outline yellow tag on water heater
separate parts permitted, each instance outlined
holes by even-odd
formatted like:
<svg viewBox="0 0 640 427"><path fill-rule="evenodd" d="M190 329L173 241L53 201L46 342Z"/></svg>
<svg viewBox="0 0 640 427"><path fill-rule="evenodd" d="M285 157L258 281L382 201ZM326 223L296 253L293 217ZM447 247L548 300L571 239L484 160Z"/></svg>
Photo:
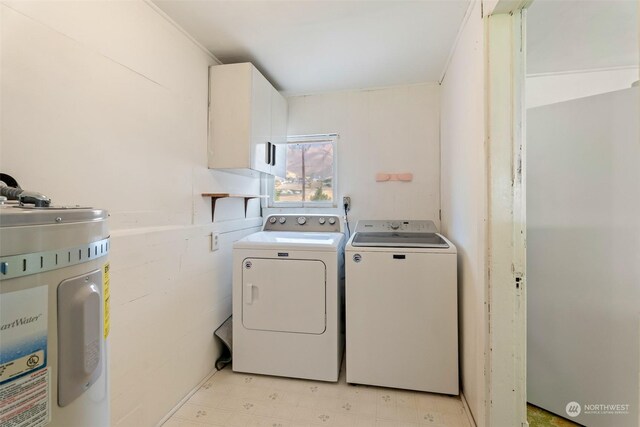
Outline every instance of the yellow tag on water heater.
<svg viewBox="0 0 640 427"><path fill-rule="evenodd" d="M110 329L110 281L110 274L109 272L110 268L110 264L106 263L103 268L103 290L104 312L104 339L106 339L109 333Z"/></svg>

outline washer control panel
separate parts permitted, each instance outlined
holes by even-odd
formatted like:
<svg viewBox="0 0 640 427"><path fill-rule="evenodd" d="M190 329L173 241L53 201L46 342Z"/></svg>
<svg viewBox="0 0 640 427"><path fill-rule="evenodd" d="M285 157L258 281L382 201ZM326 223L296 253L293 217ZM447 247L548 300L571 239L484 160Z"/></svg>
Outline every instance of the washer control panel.
<svg viewBox="0 0 640 427"><path fill-rule="evenodd" d="M340 219L338 215L304 214L300 215L290 214L275 214L267 217L264 223L263 231L293 231L316 232L342 232L342 228Z"/></svg>
<svg viewBox="0 0 640 427"><path fill-rule="evenodd" d="M356 226L356 232L384 232L427 233L437 233L438 231L433 221L427 220L359 220Z"/></svg>

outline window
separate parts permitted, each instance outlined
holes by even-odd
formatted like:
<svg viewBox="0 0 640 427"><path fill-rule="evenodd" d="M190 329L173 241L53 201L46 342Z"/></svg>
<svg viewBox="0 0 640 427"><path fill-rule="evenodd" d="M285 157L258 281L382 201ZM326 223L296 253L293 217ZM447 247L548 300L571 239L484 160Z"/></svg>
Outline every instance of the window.
<svg viewBox="0 0 640 427"><path fill-rule="evenodd" d="M335 146L337 135L331 134L327 135L312 135L292 136L288 137L287 148L286 177L274 176L271 194L271 206L307 207L321 206L326 207L335 205L336 183L336 157Z"/></svg>

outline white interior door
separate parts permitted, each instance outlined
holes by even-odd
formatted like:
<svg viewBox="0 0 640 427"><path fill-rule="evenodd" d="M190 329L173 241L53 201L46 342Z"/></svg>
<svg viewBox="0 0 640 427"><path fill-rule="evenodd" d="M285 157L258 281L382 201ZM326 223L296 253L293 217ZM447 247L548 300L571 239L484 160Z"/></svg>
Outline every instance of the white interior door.
<svg viewBox="0 0 640 427"><path fill-rule="evenodd" d="M639 88L634 88L530 109L527 116L528 184L527 209L528 321L528 400L534 404L590 427L636 427L638 423L638 392L640 333L640 229L637 222L640 217L640 161ZM609 414L584 406L602 403L628 405L618 413ZM571 401L582 405L582 412L567 414L567 406Z"/></svg>
<svg viewBox="0 0 640 427"><path fill-rule="evenodd" d="M303 260L248 258L243 261L242 290L243 300L242 321L245 328L259 330L316 334L322 334L326 328L326 266L321 260Z"/></svg>

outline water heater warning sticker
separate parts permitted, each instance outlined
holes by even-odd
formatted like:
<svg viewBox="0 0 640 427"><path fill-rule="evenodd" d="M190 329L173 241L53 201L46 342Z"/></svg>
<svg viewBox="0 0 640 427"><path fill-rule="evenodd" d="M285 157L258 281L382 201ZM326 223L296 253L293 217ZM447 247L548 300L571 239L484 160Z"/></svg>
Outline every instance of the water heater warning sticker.
<svg viewBox="0 0 640 427"><path fill-rule="evenodd" d="M51 419L50 402L50 377L49 368L44 368L22 377L9 383L3 384L0 388L0 425L4 427L42 427L49 423Z"/></svg>
<svg viewBox="0 0 640 427"><path fill-rule="evenodd" d="M50 373L47 367L48 303L48 285L0 294L0 366L0 427L37 427L46 425L50 420Z"/></svg>
<svg viewBox="0 0 640 427"><path fill-rule="evenodd" d="M103 268L103 292L104 314L104 339L108 338L110 327L110 264L106 263Z"/></svg>

